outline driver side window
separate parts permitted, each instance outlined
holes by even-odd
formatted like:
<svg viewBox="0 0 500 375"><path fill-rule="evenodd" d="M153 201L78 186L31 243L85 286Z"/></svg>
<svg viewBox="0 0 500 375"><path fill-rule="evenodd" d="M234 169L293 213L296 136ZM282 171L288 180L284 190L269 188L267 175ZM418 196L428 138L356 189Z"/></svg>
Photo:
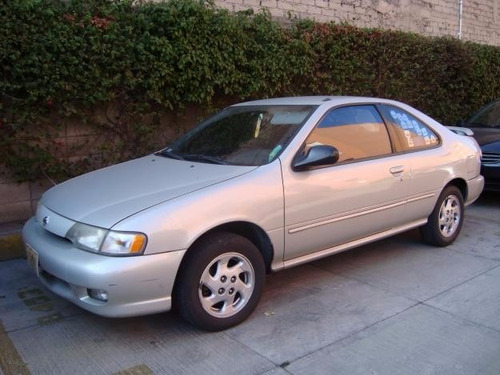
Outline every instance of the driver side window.
<svg viewBox="0 0 500 375"><path fill-rule="evenodd" d="M375 107L370 105L356 106L343 107L334 109L327 113L308 137L306 141L306 150L315 145L328 145L337 148L339 152L339 162L371 158L392 153L391 146L388 133L385 125L381 117Z"/></svg>

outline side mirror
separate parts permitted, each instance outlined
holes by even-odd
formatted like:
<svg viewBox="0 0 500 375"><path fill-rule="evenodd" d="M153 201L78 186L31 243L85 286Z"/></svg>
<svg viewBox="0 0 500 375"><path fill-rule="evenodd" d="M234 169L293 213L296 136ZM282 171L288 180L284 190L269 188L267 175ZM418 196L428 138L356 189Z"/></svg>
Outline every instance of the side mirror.
<svg viewBox="0 0 500 375"><path fill-rule="evenodd" d="M315 167L326 166L335 164L339 158L339 151L335 147L326 145L315 145L310 148L305 154L299 155L295 158L293 165L293 169L296 171L306 170Z"/></svg>

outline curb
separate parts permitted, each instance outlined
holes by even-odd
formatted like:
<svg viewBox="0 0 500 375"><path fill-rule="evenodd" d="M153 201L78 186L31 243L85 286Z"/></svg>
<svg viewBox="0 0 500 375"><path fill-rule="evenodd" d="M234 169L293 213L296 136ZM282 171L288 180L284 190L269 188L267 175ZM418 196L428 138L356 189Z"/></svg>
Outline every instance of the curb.
<svg viewBox="0 0 500 375"><path fill-rule="evenodd" d="M11 222L9 223L0 223L0 261L2 261L25 257L25 252L24 245L22 239L21 233L23 225L23 222Z"/></svg>
<svg viewBox="0 0 500 375"><path fill-rule="evenodd" d="M0 237L0 261L10 260L13 259L25 257L25 251L20 232L15 234L5 235Z"/></svg>

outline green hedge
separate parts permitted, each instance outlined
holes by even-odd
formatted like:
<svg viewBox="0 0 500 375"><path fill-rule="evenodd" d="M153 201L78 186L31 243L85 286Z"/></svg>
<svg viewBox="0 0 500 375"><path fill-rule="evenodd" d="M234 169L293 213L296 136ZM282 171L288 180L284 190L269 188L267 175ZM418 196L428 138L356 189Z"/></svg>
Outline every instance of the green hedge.
<svg viewBox="0 0 500 375"><path fill-rule="evenodd" d="M330 94L379 96L401 100L415 106L444 123L454 123L485 103L500 96L500 48L462 42L449 38L428 38L409 33L356 28L348 25L322 24L309 21L293 21L286 27L271 19L268 13L239 12L235 14L216 8L212 2L197 0L172 0L161 3L136 3L120 0L6 0L0 9L0 147L0 158L10 171L21 180L38 178L42 172L62 179L96 167L156 150L168 137L187 129L182 121L174 116L196 106L210 111L229 103L254 98L289 95ZM89 128L106 139L86 157L69 158L67 152L62 152L59 137L63 123Z"/></svg>

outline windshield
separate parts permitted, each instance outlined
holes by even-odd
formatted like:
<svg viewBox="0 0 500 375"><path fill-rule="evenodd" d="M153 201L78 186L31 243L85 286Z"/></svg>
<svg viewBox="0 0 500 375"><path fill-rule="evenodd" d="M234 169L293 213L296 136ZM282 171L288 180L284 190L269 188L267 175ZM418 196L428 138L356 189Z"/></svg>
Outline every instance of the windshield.
<svg viewBox="0 0 500 375"><path fill-rule="evenodd" d="M471 117L466 126L473 127L500 127L500 101L496 101L489 104L482 108L476 113Z"/></svg>
<svg viewBox="0 0 500 375"><path fill-rule="evenodd" d="M269 105L267 106L246 106L230 107L203 122L160 153L160 155L177 159L220 164L259 166L275 160L317 106L295 105Z"/></svg>

